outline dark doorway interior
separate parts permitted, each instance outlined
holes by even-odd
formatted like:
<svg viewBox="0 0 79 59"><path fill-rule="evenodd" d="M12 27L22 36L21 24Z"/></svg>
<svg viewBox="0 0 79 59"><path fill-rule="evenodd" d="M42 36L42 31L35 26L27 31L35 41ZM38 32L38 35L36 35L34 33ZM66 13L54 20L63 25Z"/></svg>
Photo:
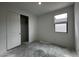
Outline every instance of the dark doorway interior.
<svg viewBox="0 0 79 59"><path fill-rule="evenodd" d="M28 30L28 16L20 15L21 19L20 17L21 21L21 43L28 42L29 41L28 34L29 33Z"/></svg>

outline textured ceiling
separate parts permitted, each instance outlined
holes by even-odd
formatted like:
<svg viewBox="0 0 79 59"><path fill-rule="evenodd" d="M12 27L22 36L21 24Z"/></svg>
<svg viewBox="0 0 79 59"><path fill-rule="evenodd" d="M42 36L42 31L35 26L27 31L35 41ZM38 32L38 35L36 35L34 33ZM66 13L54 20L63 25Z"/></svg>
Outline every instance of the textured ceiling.
<svg viewBox="0 0 79 59"><path fill-rule="evenodd" d="M1 1L0 5L7 6L5 7L17 8L26 12L28 10L32 13L36 15L39 15L50 12L61 8L66 7L73 4L73 2L42 2L42 4L40 5L38 5L38 2L8 2L2 3Z"/></svg>

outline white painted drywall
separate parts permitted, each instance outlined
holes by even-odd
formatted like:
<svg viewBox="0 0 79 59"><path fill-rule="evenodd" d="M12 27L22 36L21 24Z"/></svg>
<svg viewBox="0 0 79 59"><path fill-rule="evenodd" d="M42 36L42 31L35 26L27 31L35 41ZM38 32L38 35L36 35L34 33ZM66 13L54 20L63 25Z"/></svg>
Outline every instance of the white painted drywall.
<svg viewBox="0 0 79 59"><path fill-rule="evenodd" d="M75 40L76 46L76 50L79 56L79 3L77 2L76 1L74 10L75 16Z"/></svg>
<svg viewBox="0 0 79 59"><path fill-rule="evenodd" d="M0 54L3 54L6 50L6 20L4 19L6 19L4 15L5 15L5 11L1 10L0 11Z"/></svg>
<svg viewBox="0 0 79 59"><path fill-rule="evenodd" d="M73 6L70 6L59 10L53 11L49 13L47 13L38 17L38 36L39 40L47 41L61 46L72 49L73 47L74 49L75 45L74 40L75 42L74 37L74 12L73 8L74 10ZM57 13L58 14L66 13L67 11L68 15L68 33L57 33L55 32L54 23L54 17Z"/></svg>

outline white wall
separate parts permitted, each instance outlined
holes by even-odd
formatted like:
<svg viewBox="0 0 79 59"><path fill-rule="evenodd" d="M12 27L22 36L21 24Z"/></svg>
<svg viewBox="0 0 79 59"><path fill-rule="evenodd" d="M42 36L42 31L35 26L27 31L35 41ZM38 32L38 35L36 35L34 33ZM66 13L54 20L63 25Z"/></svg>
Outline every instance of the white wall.
<svg viewBox="0 0 79 59"><path fill-rule="evenodd" d="M79 56L79 3L77 2L76 1L74 10L75 14L75 36L76 46L76 50Z"/></svg>
<svg viewBox="0 0 79 59"><path fill-rule="evenodd" d="M72 49L73 47L74 49L75 45L74 40L75 42L74 37L74 16L73 12L74 14L73 10L74 12L73 8L74 10L73 6L69 6L71 7L64 8L59 10L53 11L49 13L42 15L38 17L38 36L39 40L47 41L52 43L55 44L68 48ZM53 30L55 29L54 26L54 15L59 14L61 14L65 12L69 13L68 14L68 33L57 33Z"/></svg>
<svg viewBox="0 0 79 59"><path fill-rule="evenodd" d="M0 14L0 54L4 53L6 50L6 19L5 21L6 17L3 15L5 15L5 11L1 10L0 11L1 11Z"/></svg>
<svg viewBox="0 0 79 59"><path fill-rule="evenodd" d="M2 29L1 31L0 29L0 43L1 41L0 46L0 54L2 51L2 54L5 50L6 52L6 14L7 16L6 12L9 11L16 12L19 16L20 14L24 15L29 16L29 42L33 42L31 41L35 40L36 36L37 38L36 34L37 30L36 32L37 28L37 24L36 26L37 22L36 24L37 21L36 16L32 14L30 14L32 13L28 11L26 12L21 11L23 10L19 10L15 8L7 8L5 5L5 7L0 5L1 9L0 9L0 17L2 17L2 21L0 18L0 24L3 24L1 25ZM3 16L1 13L5 14ZM3 11L4 12L2 12L2 11ZM3 27L3 25L4 25L4 26Z"/></svg>

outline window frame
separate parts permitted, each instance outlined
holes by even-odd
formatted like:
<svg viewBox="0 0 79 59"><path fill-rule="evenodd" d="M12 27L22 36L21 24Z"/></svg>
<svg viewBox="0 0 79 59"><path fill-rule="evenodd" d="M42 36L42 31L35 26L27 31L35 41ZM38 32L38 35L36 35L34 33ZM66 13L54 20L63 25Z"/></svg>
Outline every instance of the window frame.
<svg viewBox="0 0 79 59"><path fill-rule="evenodd" d="M55 16L54 14L54 32L59 33L68 33L68 13L66 12L64 13L67 13L67 21L61 22L57 22L56 24L55 19L56 14ZM66 32L57 32L59 31L56 32L55 24L56 25L57 24L66 24ZM58 15L65 14L63 13L59 14L56 15Z"/></svg>

